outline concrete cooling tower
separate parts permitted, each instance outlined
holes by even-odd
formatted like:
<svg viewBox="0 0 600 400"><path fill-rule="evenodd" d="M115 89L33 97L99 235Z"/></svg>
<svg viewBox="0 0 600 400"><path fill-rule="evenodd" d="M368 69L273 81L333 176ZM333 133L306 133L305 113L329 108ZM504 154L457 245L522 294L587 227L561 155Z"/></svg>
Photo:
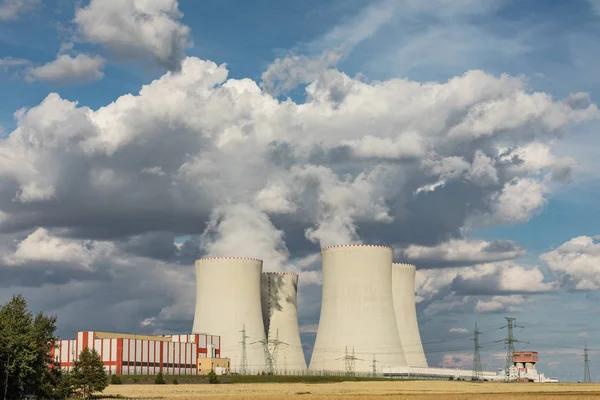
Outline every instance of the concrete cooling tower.
<svg viewBox="0 0 600 400"><path fill-rule="evenodd" d="M298 275L290 273L267 272L262 274L261 291L263 323L269 342L277 340L284 343L277 346L276 358L274 367L277 373L292 373L296 371L306 370L306 362L303 351L299 331L297 309L297 293ZM271 352L276 349L271 343L270 348Z"/></svg>
<svg viewBox="0 0 600 400"><path fill-rule="evenodd" d="M394 263L392 266L392 286L396 321L405 357L408 365L418 367L428 367L421 340L417 318L415 296L415 279L416 267L410 264Z"/></svg>
<svg viewBox="0 0 600 400"><path fill-rule="evenodd" d="M383 246L355 245L331 246L322 250L323 291L320 320L310 366L310 370L345 371L348 360L356 372L372 372L373 357L377 362L377 369L380 373L384 367L407 366L403 351L394 313L392 289L392 248ZM350 362L353 352L356 360Z"/></svg>
<svg viewBox="0 0 600 400"><path fill-rule="evenodd" d="M263 344L257 342L266 340L262 317L260 288L261 284L262 261L257 259L226 257L221 258L206 258L197 260L195 264L196 270L196 307L192 333L209 333L221 336L221 357L230 358L232 372L243 372L243 360L242 331L245 326L246 340L246 372L254 374L264 371L265 367L265 359Z"/></svg>

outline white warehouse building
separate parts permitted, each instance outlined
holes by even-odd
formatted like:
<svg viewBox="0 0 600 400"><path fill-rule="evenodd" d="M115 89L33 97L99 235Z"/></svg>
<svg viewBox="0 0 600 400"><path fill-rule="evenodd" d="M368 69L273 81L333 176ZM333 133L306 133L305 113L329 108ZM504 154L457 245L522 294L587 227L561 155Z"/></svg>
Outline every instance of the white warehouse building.
<svg viewBox="0 0 600 400"><path fill-rule="evenodd" d="M374 358L377 362L377 371L382 372L383 368L407 366L397 326L394 309L392 289L392 248L384 246L364 245L344 245L322 248L323 292L320 319L315 343L309 369L313 371L344 371L347 358L354 356L353 367L355 372L371 372Z"/></svg>
<svg viewBox="0 0 600 400"><path fill-rule="evenodd" d="M286 373L290 371L299 371L306 370L306 362L303 350L299 331L297 309L297 295L298 275L293 273L279 272L266 272L262 274L261 291L263 321L268 341L272 343L277 340L283 343L274 348L274 344L270 344L270 351L277 354L274 367L277 373Z"/></svg>
<svg viewBox="0 0 600 400"><path fill-rule="evenodd" d="M416 266L411 264L395 263L392 266L392 286L396 321L404 353L408 366L421 367L428 367L421 340L416 311L415 286L415 282Z"/></svg>
<svg viewBox="0 0 600 400"><path fill-rule="evenodd" d="M254 374L264 371L266 361L263 346L260 342L266 340L262 316L260 286L261 288L262 260L247 258L228 257L206 258L196 260L196 306L192 334L208 332L221 336L221 356L231 360L231 370L238 373L241 368L243 356L242 332L245 328L246 343L247 372Z"/></svg>

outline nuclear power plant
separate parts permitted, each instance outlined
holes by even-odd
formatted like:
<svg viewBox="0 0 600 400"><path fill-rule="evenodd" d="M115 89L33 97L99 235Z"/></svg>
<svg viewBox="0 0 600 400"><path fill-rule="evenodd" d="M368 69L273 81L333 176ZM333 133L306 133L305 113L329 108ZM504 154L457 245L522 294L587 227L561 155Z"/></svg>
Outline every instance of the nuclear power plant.
<svg viewBox="0 0 600 400"><path fill-rule="evenodd" d="M385 368L400 367L428 367L421 342L415 306L415 265L392 264L393 252L392 247L372 245L342 245L322 248L323 291L319 324L308 370L300 337L297 308L298 274L262 271L263 263L258 259L227 257L196 260L196 307L192 333L199 334L210 332L221 337L221 356L231 359L231 371L238 373L284 373L288 371L318 373L352 372L357 373L381 373Z"/></svg>
<svg viewBox="0 0 600 400"><path fill-rule="evenodd" d="M71 369L84 348L93 348L99 353L107 373L118 375L205 375L211 372L222 375L231 374L336 375L399 378L541 382L558 382L537 371L538 352L519 352L509 349L505 368L494 372L482 371L478 354L478 333L475 329L475 357L480 366L472 370L451 368L429 368L422 343L416 311L415 290L416 265L393 262L393 248L385 246L352 244L321 248L322 270L322 295L320 319L308 369L300 335L297 306L298 274L284 272L263 272L263 261L255 258L231 257L203 258L195 261L196 283L196 302L192 334L142 335L89 331L78 332L74 340L59 340L51 350L51 358L62 368ZM506 343L517 342L512 335L514 318L507 318L509 333Z"/></svg>

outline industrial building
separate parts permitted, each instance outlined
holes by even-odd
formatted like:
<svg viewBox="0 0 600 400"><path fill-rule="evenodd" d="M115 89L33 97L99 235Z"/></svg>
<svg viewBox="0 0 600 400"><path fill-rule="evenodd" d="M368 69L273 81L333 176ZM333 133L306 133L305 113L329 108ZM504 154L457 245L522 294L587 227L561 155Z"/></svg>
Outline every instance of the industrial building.
<svg viewBox="0 0 600 400"><path fill-rule="evenodd" d="M300 371L306 369L306 362L301 342L298 323L297 306L297 295L298 275L293 273L277 272L266 272L262 274L261 289L261 299L263 322L268 342L268 349L274 371L285 374L289 371Z"/></svg>
<svg viewBox="0 0 600 400"><path fill-rule="evenodd" d="M534 351L515 351L512 355L513 365L509 370L509 374L512 380L516 380L522 382L559 382L554 378L548 378L542 373L538 373L536 366L538 362L538 352Z"/></svg>
<svg viewBox="0 0 600 400"><path fill-rule="evenodd" d="M196 276L196 305L192 333L210 332L220 336L223 342L220 355L231 360L231 368L234 372L256 374L264 371L266 363L264 347L266 340L261 304L261 289L262 260L248 258L226 257L200 259L195 262Z"/></svg>
<svg viewBox="0 0 600 400"><path fill-rule="evenodd" d="M321 249L323 277L322 298L320 319L309 369L313 371L343 371L349 368L357 372L372 372L374 363L379 373L384 368L407 365L396 322L392 290L392 248L384 246L364 245L341 245Z"/></svg>
<svg viewBox="0 0 600 400"><path fill-rule="evenodd" d="M508 376L505 369L500 369L497 371L481 371L481 379L485 381L494 381L499 382L508 381L546 383L558 383L556 378L548 377L536 370L536 365L538 361L538 353L534 351L516 351L512 353L513 365L509 367ZM383 368L383 377L407 379L441 379L464 380L471 380L473 371L468 369L436 368L427 368L421 367L408 366L402 367Z"/></svg>
<svg viewBox="0 0 600 400"><path fill-rule="evenodd" d="M221 341L219 336L205 334L152 336L89 331L77 333L74 340L58 340L51 352L52 359L63 369L70 371L81 352L86 348L91 348L98 352L104 364L107 373L118 375L154 375L160 373L167 375L191 375L204 374L205 370L199 371L198 364L201 358L206 362L213 363L220 367L228 366L229 360L220 358L221 348ZM219 370L224 374L228 371Z"/></svg>
<svg viewBox="0 0 600 400"><path fill-rule="evenodd" d="M392 286L395 317L404 353L408 366L419 367L428 367L421 340L417 318L415 295L415 280L416 268L414 264L392 263Z"/></svg>

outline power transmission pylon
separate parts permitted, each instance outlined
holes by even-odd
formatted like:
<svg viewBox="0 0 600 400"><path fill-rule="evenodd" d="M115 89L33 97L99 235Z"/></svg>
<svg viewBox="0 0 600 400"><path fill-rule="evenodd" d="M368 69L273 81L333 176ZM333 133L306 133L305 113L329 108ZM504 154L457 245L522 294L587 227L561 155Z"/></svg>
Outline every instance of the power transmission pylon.
<svg viewBox="0 0 600 400"><path fill-rule="evenodd" d="M281 344L288 345L287 343L283 342L278 339L278 329L277 331L275 339L267 339L251 343L262 343L265 357L266 369L266 373L269 375L274 375L276 371L277 359L277 354L278 348ZM269 345L272 345L273 350L269 350Z"/></svg>
<svg viewBox="0 0 600 400"><path fill-rule="evenodd" d="M341 358L337 358L338 360L342 358L345 362L345 375L348 376L354 376L355 370L355 361L358 360L364 361L363 359L359 359L355 357L354 346L352 350L352 355L349 354L347 346L346 345L345 352L345 356Z"/></svg>
<svg viewBox="0 0 600 400"><path fill-rule="evenodd" d="M507 325L501 329L507 328L508 332L506 338L495 342L504 342L506 347L507 351L505 366L505 370L506 380L510 380L510 369L513 365L513 354L515 350L514 343L529 343L517 340L514 336L514 328L523 328L525 327L516 325L516 318L510 317L504 317L507 321Z"/></svg>
<svg viewBox="0 0 600 400"><path fill-rule="evenodd" d="M477 323L475 323L474 337L473 342L474 340L474 351L472 375L472 381L482 381L483 376L482 371L482 367L480 353L480 348L481 348L479 340L480 331L478 331Z"/></svg>
<svg viewBox="0 0 600 400"><path fill-rule="evenodd" d="M587 345L584 348L584 371L583 382L586 383L591 383L591 379L589 367L589 357Z"/></svg>
<svg viewBox="0 0 600 400"><path fill-rule="evenodd" d="M373 355L372 371L373 377L376 377L377 375L377 368L376 370L377 361L375 355Z"/></svg>
<svg viewBox="0 0 600 400"><path fill-rule="evenodd" d="M243 328L240 332L242 333L242 339L240 343L242 344L242 355L239 374L240 373L241 375L245 375L248 373L248 369L247 352L246 339L250 337L246 335L245 325L244 323Z"/></svg>

